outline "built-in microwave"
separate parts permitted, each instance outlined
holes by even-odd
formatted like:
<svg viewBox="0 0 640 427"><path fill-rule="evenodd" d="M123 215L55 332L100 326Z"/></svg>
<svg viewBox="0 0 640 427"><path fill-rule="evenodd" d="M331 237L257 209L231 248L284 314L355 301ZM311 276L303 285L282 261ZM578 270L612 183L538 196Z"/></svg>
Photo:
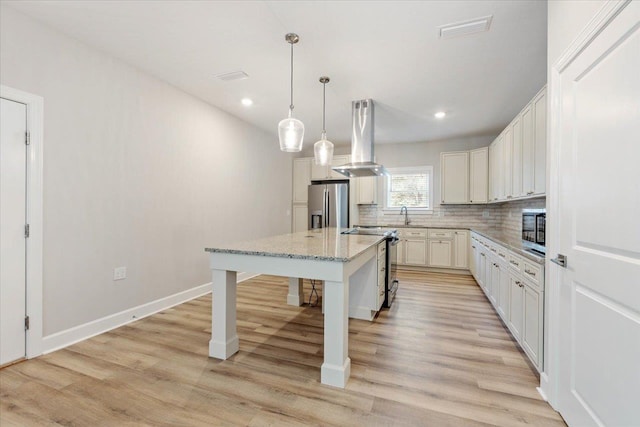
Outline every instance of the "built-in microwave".
<svg viewBox="0 0 640 427"><path fill-rule="evenodd" d="M546 254L545 243L546 215L546 209L524 209L522 215L522 243L524 247L543 254Z"/></svg>

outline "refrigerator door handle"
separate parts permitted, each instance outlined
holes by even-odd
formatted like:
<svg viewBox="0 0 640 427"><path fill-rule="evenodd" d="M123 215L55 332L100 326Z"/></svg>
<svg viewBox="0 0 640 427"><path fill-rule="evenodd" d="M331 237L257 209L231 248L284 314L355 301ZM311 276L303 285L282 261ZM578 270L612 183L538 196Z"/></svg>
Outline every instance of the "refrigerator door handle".
<svg viewBox="0 0 640 427"><path fill-rule="evenodd" d="M325 190L326 206L325 215L325 227L329 227L330 221L330 192L327 188L327 190Z"/></svg>

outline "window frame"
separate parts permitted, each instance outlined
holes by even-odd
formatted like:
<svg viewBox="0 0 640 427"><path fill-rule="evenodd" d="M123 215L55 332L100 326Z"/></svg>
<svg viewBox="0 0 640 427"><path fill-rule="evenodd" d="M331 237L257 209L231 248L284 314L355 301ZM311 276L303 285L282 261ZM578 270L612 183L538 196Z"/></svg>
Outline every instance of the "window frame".
<svg viewBox="0 0 640 427"><path fill-rule="evenodd" d="M433 183L434 177L433 170L433 166L426 166L399 167L391 168L387 168L390 175L384 177L383 196L383 209L384 213L396 214L400 212L401 207L394 207L388 206L389 198L390 180L392 175L397 174L424 173L428 174L428 199L429 207L408 207L409 211L416 214L433 214Z"/></svg>

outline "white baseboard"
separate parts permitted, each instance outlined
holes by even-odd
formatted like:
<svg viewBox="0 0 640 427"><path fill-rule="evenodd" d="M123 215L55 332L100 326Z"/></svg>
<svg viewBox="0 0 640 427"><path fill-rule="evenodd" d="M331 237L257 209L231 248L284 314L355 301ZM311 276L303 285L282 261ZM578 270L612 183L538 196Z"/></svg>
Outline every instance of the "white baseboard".
<svg viewBox="0 0 640 427"><path fill-rule="evenodd" d="M549 401L547 392L549 385L549 381L548 376L543 371L540 375L540 386L536 388L538 392L542 397L545 401Z"/></svg>
<svg viewBox="0 0 640 427"><path fill-rule="evenodd" d="M207 294L211 292L212 288L212 283L207 283L187 290L104 317L48 336L44 337L42 341L43 355L63 348L143 318ZM257 274L247 273L238 273L237 278L238 283L249 279L258 275Z"/></svg>

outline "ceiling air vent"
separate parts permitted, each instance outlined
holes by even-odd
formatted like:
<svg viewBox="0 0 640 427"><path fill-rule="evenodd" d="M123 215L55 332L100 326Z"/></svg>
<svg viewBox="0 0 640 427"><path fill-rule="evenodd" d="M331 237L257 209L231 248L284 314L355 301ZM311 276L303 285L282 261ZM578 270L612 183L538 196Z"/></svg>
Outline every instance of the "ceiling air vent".
<svg viewBox="0 0 640 427"><path fill-rule="evenodd" d="M231 72L217 75L215 77L223 81L227 81L240 80L245 79L249 77L244 71L233 71L235 72Z"/></svg>
<svg viewBox="0 0 640 427"><path fill-rule="evenodd" d="M440 35L440 39L446 39L464 36L481 32L489 31L493 15L488 16L482 17L460 22L444 25L439 27Z"/></svg>

